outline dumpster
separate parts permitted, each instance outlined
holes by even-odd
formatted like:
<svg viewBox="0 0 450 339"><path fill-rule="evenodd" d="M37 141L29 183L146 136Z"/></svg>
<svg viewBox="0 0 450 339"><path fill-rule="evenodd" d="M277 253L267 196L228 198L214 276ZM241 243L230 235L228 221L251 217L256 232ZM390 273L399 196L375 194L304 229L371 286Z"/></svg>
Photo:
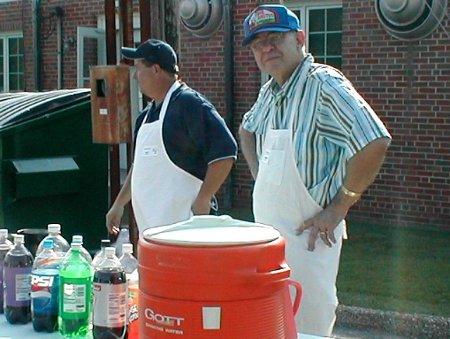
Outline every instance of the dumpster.
<svg viewBox="0 0 450 339"><path fill-rule="evenodd" d="M0 93L0 226L5 227L11 232L26 228L43 229L50 223L61 223L63 236L70 242L73 234L83 234L85 247L89 249L97 249L101 238L106 237L105 217L108 207L108 149L106 145L92 143L90 89L76 89L34 93Z"/></svg>

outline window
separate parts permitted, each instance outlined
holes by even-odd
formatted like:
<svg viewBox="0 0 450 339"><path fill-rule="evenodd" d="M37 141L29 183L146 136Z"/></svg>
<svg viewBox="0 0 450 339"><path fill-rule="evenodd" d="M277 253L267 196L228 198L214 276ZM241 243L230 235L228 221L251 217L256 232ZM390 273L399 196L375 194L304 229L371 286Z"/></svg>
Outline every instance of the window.
<svg viewBox="0 0 450 339"><path fill-rule="evenodd" d="M340 1L325 0L323 1L301 1L303 2L293 1L289 2L287 6L296 13L300 20L301 26L305 31L307 39L306 44L306 50L313 55L316 61L321 63L325 63L340 69L342 65L342 53L341 49L342 41L342 6Z"/></svg>
<svg viewBox="0 0 450 339"><path fill-rule="evenodd" d="M24 56L23 37L18 35L0 35L0 92L17 91L24 90Z"/></svg>

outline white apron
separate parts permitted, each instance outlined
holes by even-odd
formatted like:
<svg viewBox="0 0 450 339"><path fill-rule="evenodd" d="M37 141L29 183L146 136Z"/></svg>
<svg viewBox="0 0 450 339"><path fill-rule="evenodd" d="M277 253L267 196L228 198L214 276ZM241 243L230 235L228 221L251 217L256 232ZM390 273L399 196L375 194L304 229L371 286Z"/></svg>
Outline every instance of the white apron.
<svg viewBox="0 0 450 339"><path fill-rule="evenodd" d="M335 285L339 263L339 259L345 228L344 220L337 226L334 232L337 242L329 249L318 236L313 253L308 250L309 229L298 237L294 231L306 220L312 217L322 210L321 206L316 203L310 195L301 178L296 165L293 143L292 118L288 129L277 130L269 129L265 138L259 163L259 169L253 193L253 210L256 222L271 225L280 231L286 241L286 254L287 262L291 269L291 277L302 284L303 294L300 309L296 317L297 330L301 333L324 336L330 336L335 322L335 311L338 304ZM293 107L299 107L300 98L298 103L294 103Z"/></svg>
<svg viewBox="0 0 450 339"><path fill-rule="evenodd" d="M165 148L163 140L163 122L172 93L179 87L180 83L176 81L171 87L165 97L160 113L159 120L151 123L145 123L145 117L136 137L135 155L132 173L131 182L132 205L139 231L140 238L146 228L170 224L189 219L192 215L191 207L197 196L201 186L202 181L174 164L169 157Z"/></svg>

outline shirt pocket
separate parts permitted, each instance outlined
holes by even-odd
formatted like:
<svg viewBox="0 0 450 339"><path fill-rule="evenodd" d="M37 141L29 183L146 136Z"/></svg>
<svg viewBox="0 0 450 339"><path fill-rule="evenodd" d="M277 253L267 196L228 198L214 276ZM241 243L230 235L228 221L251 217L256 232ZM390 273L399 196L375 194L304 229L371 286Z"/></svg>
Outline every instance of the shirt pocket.
<svg viewBox="0 0 450 339"><path fill-rule="evenodd" d="M275 150L265 150L261 157L258 173L259 178L262 182L278 186L281 185L283 177L286 154L285 150Z"/></svg>

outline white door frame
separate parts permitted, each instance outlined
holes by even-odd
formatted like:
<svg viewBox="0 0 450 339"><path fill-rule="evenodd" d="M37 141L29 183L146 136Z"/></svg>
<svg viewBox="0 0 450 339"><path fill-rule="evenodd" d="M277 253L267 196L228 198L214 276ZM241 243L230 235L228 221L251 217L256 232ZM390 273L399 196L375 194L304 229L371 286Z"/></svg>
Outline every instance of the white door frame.
<svg viewBox="0 0 450 339"><path fill-rule="evenodd" d="M80 88L84 87L84 48L84 38L92 38L97 39L97 64L102 65L106 64L106 36L105 31L97 28L91 27L84 27L78 26L77 29L77 87Z"/></svg>

